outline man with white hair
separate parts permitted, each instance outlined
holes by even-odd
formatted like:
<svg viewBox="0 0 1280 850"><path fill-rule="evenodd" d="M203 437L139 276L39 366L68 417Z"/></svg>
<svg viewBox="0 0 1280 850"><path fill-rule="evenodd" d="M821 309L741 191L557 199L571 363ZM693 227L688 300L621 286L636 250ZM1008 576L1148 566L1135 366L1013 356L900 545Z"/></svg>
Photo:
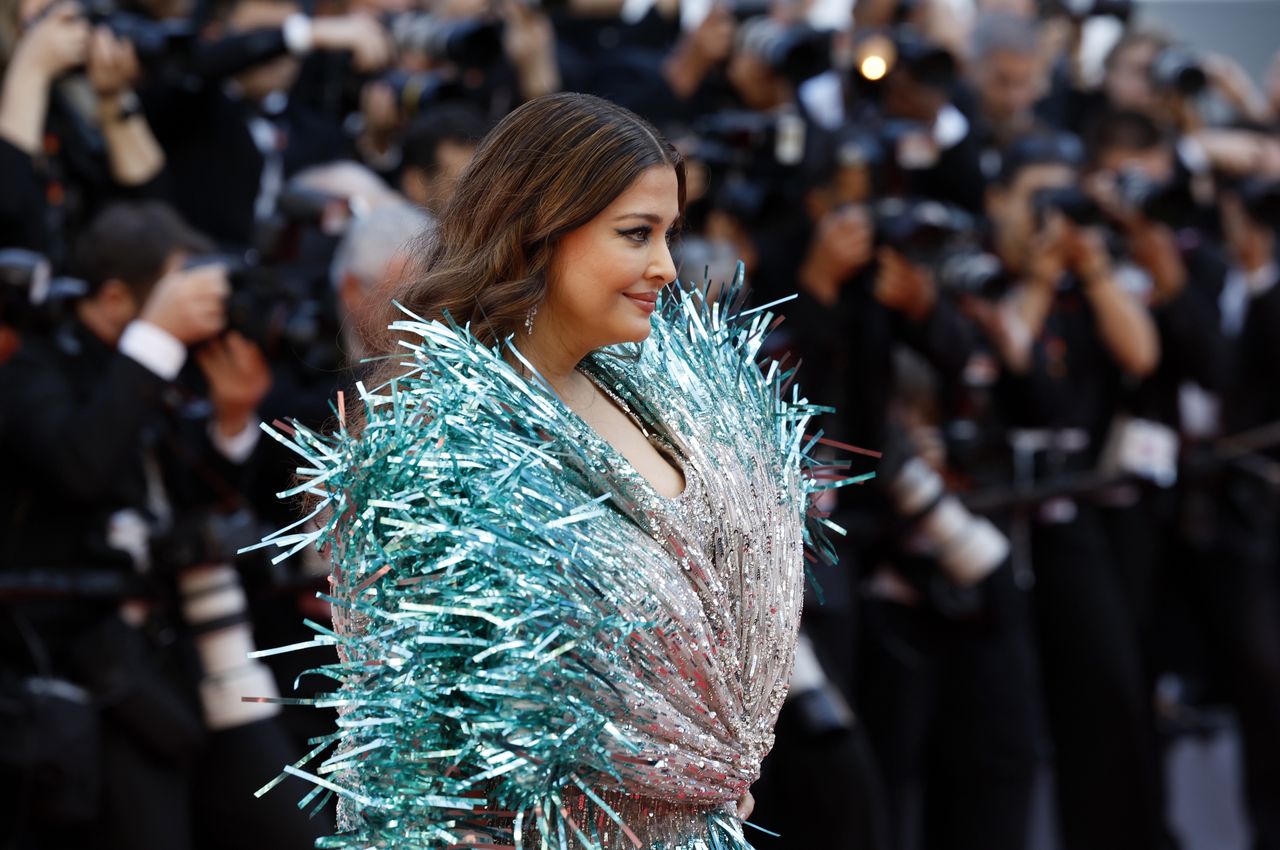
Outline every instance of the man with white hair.
<svg viewBox="0 0 1280 850"><path fill-rule="evenodd" d="M381 205L352 221L336 251L330 267L330 276L335 289L342 323L341 342L347 365L353 367L368 354L367 335L381 329L369 327L384 299L375 293L399 279L421 239L434 225L434 220L421 209L407 202L396 202Z"/></svg>

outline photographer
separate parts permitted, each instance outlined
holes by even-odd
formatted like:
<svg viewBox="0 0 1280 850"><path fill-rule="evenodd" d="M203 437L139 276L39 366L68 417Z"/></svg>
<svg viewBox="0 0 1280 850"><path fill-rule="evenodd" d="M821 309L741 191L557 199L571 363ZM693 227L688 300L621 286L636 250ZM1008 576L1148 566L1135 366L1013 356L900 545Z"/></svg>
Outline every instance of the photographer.
<svg viewBox="0 0 1280 850"><path fill-rule="evenodd" d="M199 512L235 508L245 471L243 462L256 441L255 407L269 386L270 374L255 346L233 333L223 336L228 280L215 266L180 272L184 254L208 247L165 207L152 203L108 208L87 229L77 253L88 288L69 324L47 335L24 334L20 349L0 370L0 385L6 405L5 447L17 485L0 495L6 529L0 563L31 582L33 597L7 597L0 609L0 643L7 683L38 675L44 681L65 681L88 692L90 712L77 723L23 726L32 737L6 757L48 749L55 765L60 747L83 747L84 762L60 780L45 762L6 767L2 799L18 808L4 815L26 846L44 847L44 840L163 850L189 846L189 774L205 733L192 687L198 677L171 606L173 565L154 555L157 541L187 525ZM175 384L192 347L200 345L194 356L208 386L208 406Z"/></svg>
<svg viewBox="0 0 1280 850"><path fill-rule="evenodd" d="M1142 305L1118 285L1101 231L1081 214L1077 187L1083 148L1074 137L1057 134L1027 136L1007 150L999 180L987 193L995 252L1016 284L1001 303L999 323L988 328L1006 367L999 394L1002 412L1020 442L1043 442L1047 450L1036 454L1036 473L1050 478L1092 470L1126 383L1150 375L1159 363L1156 327ZM1055 498L1036 507L1030 534L1035 583L1033 595L1051 734L1055 748L1058 801L1067 847L1150 849L1156 845L1158 803L1145 676L1134 615L1094 506L1084 499Z"/></svg>
<svg viewBox="0 0 1280 850"><path fill-rule="evenodd" d="M403 145L403 159L398 182L401 191L407 198L433 215L438 215L452 195L453 185L474 154L475 149L488 126L480 113L468 104L442 104L417 120L409 127Z"/></svg>
<svg viewBox="0 0 1280 850"><path fill-rule="evenodd" d="M910 27L900 26L886 33L870 32L856 42L849 122L874 129L886 151L884 186L890 194L935 199L960 206L971 213L981 212L984 181L981 165L982 139L969 119L955 104L960 82L955 55Z"/></svg>
<svg viewBox="0 0 1280 850"><path fill-rule="evenodd" d="M70 259L70 245L79 229L109 198L156 194L166 158L139 109L131 87L139 78L139 65L133 47L104 25L90 25L76 1L14 3L22 18L16 24L21 35L6 65L0 99L0 185L0 245L25 247L47 254L58 268L65 268ZM77 80L67 75L82 68L92 91L93 112L84 116L74 108Z"/></svg>
<svg viewBox="0 0 1280 850"><path fill-rule="evenodd" d="M975 23L966 69L966 77L973 90L976 103L970 114L974 127L973 133L983 152L982 166L984 174L993 178L998 171L999 152L1020 136L1034 129L1039 122L1035 107L1048 90L1048 70L1041 55L1042 45L1041 28L1037 22L1012 14L987 13L979 17Z"/></svg>
<svg viewBox="0 0 1280 850"><path fill-rule="evenodd" d="M289 96L302 66L300 59L311 51L351 51L359 68L377 69L390 60L390 43L380 25L371 18L357 16L310 19L300 14L298 6L288 0L234 0L220 9L211 29L218 40L262 39L261 48L237 59L231 78L205 77L196 88L161 83L142 90L142 101L170 161L169 198L189 222L223 246L244 248L255 244L255 225L271 216L286 179L306 167L352 156L352 142L333 120Z"/></svg>
<svg viewBox="0 0 1280 850"><path fill-rule="evenodd" d="M975 351L975 332L958 307L964 297L943 289L939 277L938 228L951 224L957 232L972 227L968 217L935 204L873 198L874 148L862 134L847 128L818 160L805 203L815 227L799 272L800 297L788 313L806 388L835 405L836 412L823 417L823 432L834 440L884 452L873 484L841 491L833 517L850 531L832 587L850 593L848 602L835 597L805 616L856 623L859 640L855 680L859 707L883 774L890 847L909 847L918 821L925 848L1022 848L1030 815L1029 789L1037 758L1033 671L1027 651L1026 603L1007 566L1008 545L990 523L959 511L938 474L951 478L935 447L903 438L903 429L922 434L930 417L952 409ZM928 383L928 401L906 389ZM950 530L943 532L936 520L945 512Z"/></svg>
<svg viewBox="0 0 1280 850"><path fill-rule="evenodd" d="M403 9L382 17L395 46L396 60L382 76L358 81L359 112L347 116L346 124L356 134L356 150L364 162L394 184L399 176L408 129L435 114L457 118L452 108L477 112L481 123L488 124L523 101L561 90L560 49L548 10L537 4L507 0L491 4L460 0L433 5L429 11Z"/></svg>
<svg viewBox="0 0 1280 850"><path fill-rule="evenodd" d="M1193 589L1201 603L1231 696L1238 711L1243 739L1247 807L1258 848L1280 847L1280 585L1275 567L1280 546L1276 532L1280 503L1275 465L1278 453L1274 448L1251 451L1231 464L1216 482L1215 503L1219 535L1211 551L1212 557ZM1280 276L1277 263L1277 228L1280 224L1280 182L1247 180L1225 188L1221 200L1222 222L1232 264L1220 297L1222 328L1230 344L1231 379L1222 397L1222 432L1233 436L1280 420L1280 396L1277 392L1280 327Z"/></svg>

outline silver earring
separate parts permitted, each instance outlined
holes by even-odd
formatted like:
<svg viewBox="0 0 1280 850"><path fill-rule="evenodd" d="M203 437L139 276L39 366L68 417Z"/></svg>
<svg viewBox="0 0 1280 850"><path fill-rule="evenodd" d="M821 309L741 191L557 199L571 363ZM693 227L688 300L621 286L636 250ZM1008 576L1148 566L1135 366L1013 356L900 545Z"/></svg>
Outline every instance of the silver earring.
<svg viewBox="0 0 1280 850"><path fill-rule="evenodd" d="M535 304L527 313L524 325L527 333L531 334L533 330L533 321L537 311L537 305Z"/></svg>

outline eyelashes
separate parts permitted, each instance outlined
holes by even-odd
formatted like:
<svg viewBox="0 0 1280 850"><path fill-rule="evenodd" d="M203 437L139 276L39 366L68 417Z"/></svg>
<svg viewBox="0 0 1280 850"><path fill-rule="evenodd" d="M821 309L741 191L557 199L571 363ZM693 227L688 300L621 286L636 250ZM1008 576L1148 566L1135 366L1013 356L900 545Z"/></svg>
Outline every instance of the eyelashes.
<svg viewBox="0 0 1280 850"><path fill-rule="evenodd" d="M618 230L619 235L638 244L643 244L647 243L654 229L648 226L644 226L625 230ZM665 239L669 246L677 236L677 232L674 228L665 232Z"/></svg>

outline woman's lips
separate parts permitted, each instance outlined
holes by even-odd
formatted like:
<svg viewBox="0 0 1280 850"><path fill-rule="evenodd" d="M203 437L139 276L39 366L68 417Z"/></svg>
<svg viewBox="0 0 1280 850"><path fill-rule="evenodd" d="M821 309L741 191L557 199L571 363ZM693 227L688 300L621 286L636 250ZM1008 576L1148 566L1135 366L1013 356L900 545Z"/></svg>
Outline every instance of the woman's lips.
<svg viewBox="0 0 1280 850"><path fill-rule="evenodd" d="M628 293L622 293L626 297L649 315L656 309L657 292L644 294L636 295Z"/></svg>

